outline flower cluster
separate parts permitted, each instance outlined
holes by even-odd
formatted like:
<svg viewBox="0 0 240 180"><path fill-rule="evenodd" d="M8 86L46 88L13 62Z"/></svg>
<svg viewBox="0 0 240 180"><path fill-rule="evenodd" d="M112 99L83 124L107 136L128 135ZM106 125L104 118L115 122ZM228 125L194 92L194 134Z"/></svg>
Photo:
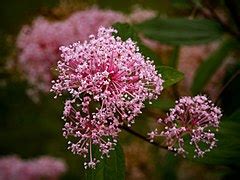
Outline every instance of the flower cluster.
<svg viewBox="0 0 240 180"><path fill-rule="evenodd" d="M74 42L87 40L88 36L92 34L96 34L99 27L101 26L108 27L117 22L134 22L143 21L152 17L156 14L151 10L134 9L133 13L128 16L122 13L110 10L101 10L95 7L82 11L77 11L65 20L52 22L42 17L39 17L33 21L32 26L24 26L20 32L17 39L17 48L20 50L18 60L19 67L27 80L32 87L28 92L33 98L37 92L48 92L51 86L51 81L54 77L54 68L59 58L60 53L58 47L64 45L68 45ZM142 16L139 16L140 12Z"/></svg>
<svg viewBox="0 0 240 180"><path fill-rule="evenodd" d="M66 166L64 162L62 160L51 157L46 156L40 157L37 159L27 160L25 161L16 156L8 156L0 159L0 179L14 180L18 179L19 180L30 180L34 179L39 180L43 178L50 179L58 179L62 173L63 174L66 170Z"/></svg>
<svg viewBox="0 0 240 180"><path fill-rule="evenodd" d="M37 19L33 21L32 26L24 26L20 32L17 39L17 46L20 51L18 63L21 70L24 74L29 83L35 91L48 92L51 86L51 81L54 75L53 71L59 58L60 53L59 50L59 46L66 45L78 41L85 41L90 34L95 34L100 26L109 26L116 22L121 22L124 18L123 14L109 10L100 10L96 8L92 8L87 10L75 13L65 20L52 22L42 17L38 17Z"/></svg>
<svg viewBox="0 0 240 180"><path fill-rule="evenodd" d="M32 27L24 26L19 35L17 41L17 47L20 49L19 62L18 62L21 69L26 76L27 79L31 85L35 86L35 88L41 91L47 92L50 88L50 83L52 79L52 68L58 59L59 53L58 47L63 44L66 44L71 42L75 39L74 32L69 23L63 22L59 22L53 23L48 21L42 17L38 17L33 23Z"/></svg>
<svg viewBox="0 0 240 180"><path fill-rule="evenodd" d="M184 156L187 153L185 149L185 142L187 137L190 136L190 145L194 145L196 155L193 157L202 157L205 153L209 151L216 146L216 140L214 132L212 130L217 129L219 125L219 121L222 115L221 110L212 103L206 96L200 96L200 95L193 97L183 97L176 101L176 104L174 108L170 109L170 113L168 115L165 119L159 119L157 122L165 126L165 129L159 133L157 129L148 134L152 141L156 136L160 136L166 138L166 144L170 150L172 150Z"/></svg>
<svg viewBox="0 0 240 180"><path fill-rule="evenodd" d="M58 67L59 75L57 80L53 81L52 91L56 92L56 97L67 91L72 97L66 101L63 116L63 118L66 122L63 129L63 134L66 138L73 135L77 140L77 143L69 142L69 148L74 153L82 155L85 157L89 154L90 161L84 166L94 168L98 160L92 156L92 145L97 145L103 155L108 155L109 151L114 148L117 136L120 131L120 126L124 124L131 126L136 116L141 113L141 110L144 106L143 102L146 100L156 99L163 89L161 75L158 75L152 62L149 58L145 58L139 51L139 49L134 42L130 39L122 41L120 37L115 37L111 34L118 32L111 28L99 28L97 36L89 35L89 41L77 42L69 46L64 46L60 47L62 60L58 61Z"/></svg>
<svg viewBox="0 0 240 180"><path fill-rule="evenodd" d="M104 27L108 27L117 22L124 22L126 18L127 17L123 14L119 12L110 10L101 10L95 7L82 11L78 11L72 14L66 21L70 23L74 29L75 33L76 33L75 40L74 42L79 41L83 41L88 39L89 35L93 34L97 34L98 28L102 26Z"/></svg>

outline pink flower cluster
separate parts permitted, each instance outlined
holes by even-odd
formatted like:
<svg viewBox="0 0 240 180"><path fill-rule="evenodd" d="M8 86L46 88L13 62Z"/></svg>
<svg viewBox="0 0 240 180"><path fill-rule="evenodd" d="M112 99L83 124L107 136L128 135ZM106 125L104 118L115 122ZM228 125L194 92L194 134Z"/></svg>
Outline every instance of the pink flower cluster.
<svg viewBox="0 0 240 180"><path fill-rule="evenodd" d="M119 37L115 37L111 34L118 32L111 28L99 28L97 36L89 35L89 41L77 42L69 46L64 46L60 47L62 60L58 61L58 67L59 75L57 80L53 82L52 90L57 94L56 97L67 91L71 96L70 100L66 100L63 117L66 122L63 129L63 134L66 138L73 135L77 139L77 142L69 142L69 148L73 153L82 155L85 157L89 154L89 162L85 164L85 168L90 167L94 168L98 160L92 156L92 145L98 146L102 155L108 155L109 151L114 148L117 136L120 131L120 126L124 124L130 126L134 122L134 118L141 113L141 110L144 106L143 102L146 100L156 99L163 89L161 75L158 75L153 62L141 55L139 49L131 39L124 41Z"/></svg>
<svg viewBox="0 0 240 180"><path fill-rule="evenodd" d="M124 18L123 14L109 10L100 10L96 8L92 8L87 10L78 12L71 15L67 20L61 21L51 22L44 18L40 17L33 21L32 26L24 26L18 36L17 41L17 46L20 51L19 55L19 59L18 63L21 70L24 74L29 83L35 91L48 92L51 86L51 81L53 78L53 72L60 55L59 48L60 46L69 44L79 40L82 41L87 39L89 35L97 33L97 29L101 26L109 26L116 22L121 22Z"/></svg>
<svg viewBox="0 0 240 180"><path fill-rule="evenodd" d="M37 159L27 160L25 161L16 156L8 156L0 158L0 179L3 180L33 180L48 179L58 179L66 170L66 166L64 162L62 160L51 157L45 156L40 157Z"/></svg>
<svg viewBox="0 0 240 180"><path fill-rule="evenodd" d="M66 21L67 22L71 23L74 30L76 34L75 37L74 42L79 41L83 41L88 39L89 35L93 34L97 34L98 28L102 26L104 27L108 27L117 22L124 22L126 18L125 15L119 12L110 10L101 10L95 7L82 11L78 11L72 14Z"/></svg>
<svg viewBox="0 0 240 180"><path fill-rule="evenodd" d="M191 97L186 96L179 99L176 103L175 107L171 109L169 115L164 119L159 119L157 122L165 126L164 130L159 133L157 129L148 134L151 140L158 136L165 138L168 148L184 156L187 152L185 149L185 142L187 137L190 136L190 145L194 145L196 155L193 157L201 157L206 153L204 152L209 152L212 148L216 146L216 140L214 132L212 132L213 129L217 129L219 125L219 121L222 115L221 110L212 103L206 96L199 96Z"/></svg>
<svg viewBox="0 0 240 180"><path fill-rule="evenodd" d="M21 69L25 75L29 83L37 89L41 91L45 92L49 91L51 83L52 78L52 74L53 68L59 56L59 52L58 48L60 45L67 44L72 42L77 38L74 34L74 30L72 29L72 25L68 22L57 22L53 23L48 21L42 17L38 17L33 23L32 27L26 26L22 29L18 37L17 42L17 46L20 50L19 59L19 65Z"/></svg>

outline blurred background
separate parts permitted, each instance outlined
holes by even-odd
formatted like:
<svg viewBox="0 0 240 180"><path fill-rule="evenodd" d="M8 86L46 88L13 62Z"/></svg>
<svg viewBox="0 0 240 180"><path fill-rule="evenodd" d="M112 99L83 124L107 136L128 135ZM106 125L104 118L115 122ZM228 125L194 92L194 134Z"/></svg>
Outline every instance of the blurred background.
<svg viewBox="0 0 240 180"><path fill-rule="evenodd" d="M224 116L218 137L219 141L219 146L203 159L194 159L182 158L144 142L130 134L122 132L119 139L124 149L126 169L126 180L159 179L237 179L240 168L240 144L239 140L240 116L239 104L240 100L239 53L236 49L230 52L232 43L224 44L229 38L238 41L240 29L236 19L240 17L240 9L236 10L239 6L226 5L226 1L215 0L210 3L202 2L207 7L212 8L225 24L224 35L210 42L191 44L174 44L156 41L145 38L141 39L156 55L161 60L161 64L173 66L185 74L185 78L178 84L171 88L165 90L158 103L147 105L142 115L138 117L133 128L144 135L155 126L155 120L170 108L174 106L174 101L181 95L191 95L197 93L191 89L196 72L208 73L198 68L211 57L219 60L218 67L212 69L214 73L209 76L200 92L205 93L214 100L218 100L219 105L223 108ZM171 18L207 18L208 11L197 6L197 1L159 0L146 1L142 0L94 0L90 1L64 0L21 0L2 0L0 7L0 19L1 23L0 30L0 157L16 155L25 160L39 157L45 155L62 159L66 165L66 172L61 174L60 179L84 179L83 159L67 150L67 141L62 135L63 122L61 119L63 108L64 99L53 99L53 94L40 91L33 95L29 91L34 84L30 84L18 62L20 52L16 44L19 33L24 25L30 25L39 16L46 17L50 22L61 21L68 18L72 13L84 10L93 6L104 10L109 9L129 16L136 8L141 9L134 19L139 19L144 9L164 19ZM128 20L133 24L138 20Z"/></svg>

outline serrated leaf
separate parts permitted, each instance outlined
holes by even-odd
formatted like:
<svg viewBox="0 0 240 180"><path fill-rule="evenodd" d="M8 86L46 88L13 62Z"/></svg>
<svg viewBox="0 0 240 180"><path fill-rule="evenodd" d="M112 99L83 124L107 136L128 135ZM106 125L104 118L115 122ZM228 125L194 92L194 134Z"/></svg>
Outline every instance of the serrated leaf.
<svg viewBox="0 0 240 180"><path fill-rule="evenodd" d="M125 167L124 154L120 144L118 142L116 146L115 145L115 150L113 150L110 152L110 156L109 158L105 157L103 160L102 158L99 164L97 164L96 169L87 169L85 173L85 179L88 180L113 180L117 179L120 180L124 180L125 178ZM94 155L99 158L100 156L100 154L96 147L94 150Z"/></svg>
<svg viewBox="0 0 240 180"><path fill-rule="evenodd" d="M238 43L236 41L232 40L228 40L224 42L223 42L221 46L214 52L200 65L195 74L195 75L191 89L192 93L195 94L199 93L204 87L218 68L231 51L232 49L236 47Z"/></svg>
<svg viewBox="0 0 240 180"><path fill-rule="evenodd" d="M220 38L224 32L220 24L217 23L217 22L205 19L189 19L185 18L167 19L163 19L158 17L153 19L152 19L139 24L135 25L136 29L141 32L147 37L158 41L162 43L173 45L184 45L201 44L213 41Z"/></svg>
<svg viewBox="0 0 240 180"><path fill-rule="evenodd" d="M137 33L133 27L128 24L124 23L117 23L112 26L118 31L116 35L120 37L121 37L121 39L125 41L126 40L129 38L131 38L135 43L136 41L138 48L139 46L140 52L140 53L144 55L145 57L149 57L153 62L154 60L154 64L158 66L161 65L162 65L161 60L152 50L143 44L140 38L139 38Z"/></svg>
<svg viewBox="0 0 240 180"><path fill-rule="evenodd" d="M164 85L163 83L164 88L165 88L177 83L178 82L183 79L184 76L183 73L180 72L173 68L166 66L161 66L157 67L157 70L159 74L161 74L164 81Z"/></svg>

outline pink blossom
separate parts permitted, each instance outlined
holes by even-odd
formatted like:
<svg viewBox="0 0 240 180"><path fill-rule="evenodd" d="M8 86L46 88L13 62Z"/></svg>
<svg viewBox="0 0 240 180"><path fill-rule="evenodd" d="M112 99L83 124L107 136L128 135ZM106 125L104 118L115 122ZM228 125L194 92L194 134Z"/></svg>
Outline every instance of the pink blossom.
<svg viewBox="0 0 240 180"><path fill-rule="evenodd" d="M31 26L24 26L20 32L17 38L17 47L19 50L19 61L18 59L19 68L23 73L29 84L33 87L34 91L30 91L31 94L36 94L35 90L36 91L45 92L49 92L51 85L51 81L54 76L54 69L58 60L60 55L59 51L59 47L63 45L67 45L74 42L80 40L82 41L87 39L90 34L96 34L98 29L101 25L105 26L109 26L116 22L120 22L123 20L124 16L120 13L109 10L100 10L96 8L92 8L87 10L74 13L72 16L63 21L58 21L52 22L42 17L39 17L35 20L33 22Z"/></svg>
<svg viewBox="0 0 240 180"><path fill-rule="evenodd" d="M72 24L72 26L76 34L75 41L83 41L88 39L89 35L93 34L96 35L99 27L101 26L106 27L108 27L117 22L124 22L126 18L124 14L116 11L108 10L101 10L96 7L92 7L92 8L86 10L80 11L78 11L72 14L66 21L67 21Z"/></svg>
<svg viewBox="0 0 240 180"><path fill-rule="evenodd" d="M66 122L63 129L64 137L73 136L79 139L77 143L69 142L69 148L74 153L82 155L85 157L89 154L90 161L86 163L86 167L95 167L98 160L92 157L92 144L97 145L103 155L108 155L109 151L113 148L116 142L116 137L120 131L119 126L126 124L130 126L134 122L134 118L141 113L141 110L144 106L143 102L146 100L156 99L160 94L163 88L162 85L163 81L156 71L153 62L141 55L139 49L131 39L124 41L119 37L115 37L111 34L118 32L111 28L99 28L97 36L89 35L89 41L79 42L73 44L69 46L64 46L60 47L62 60L58 61L58 67L59 75L57 80L53 82L52 91L56 92L56 97L61 96L63 92L68 92L72 98L66 101L63 116L63 118Z"/></svg>
<svg viewBox="0 0 240 180"><path fill-rule="evenodd" d="M63 174L66 170L66 166L64 162L62 160L47 156L43 156L36 159L27 160L23 160L16 156L5 156L7 157L2 157L0 160L0 179L9 180L30 180L34 179L39 180L43 178L52 179L58 179L62 173Z"/></svg>
<svg viewBox="0 0 240 180"><path fill-rule="evenodd" d="M17 41L17 46L20 50L19 59L18 63L20 68L23 72L29 83L35 88L41 91L45 92L49 91L51 83L52 77L53 68L59 56L59 52L58 48L59 46L73 42L76 38L73 30L71 26L68 22L50 22L42 17L38 17L33 23L32 26L24 26L19 35Z"/></svg>
<svg viewBox="0 0 240 180"><path fill-rule="evenodd" d="M61 21L50 21L43 17L39 17L34 20L31 25L25 25L21 30L17 38L16 44L19 51L18 62L19 68L28 82L32 87L32 89L28 90L28 94L34 99L37 99L36 95L40 92L48 92L51 86L51 80L54 79L54 71L60 54L59 47L63 45L67 45L77 41L82 41L87 40L89 35L93 34L96 35L97 31L100 26L108 27L117 22L138 22L143 21L152 17L156 14L152 11L148 10L136 9L128 16L116 11L108 10L102 10L95 7L90 8L82 11L78 11L74 13L69 17Z"/></svg>
<svg viewBox="0 0 240 180"><path fill-rule="evenodd" d="M193 157L201 157L206 153L204 152L209 152L212 148L216 146L216 141L215 134L213 131L214 128L216 131L219 126L219 121L222 115L220 109L213 104L211 100L208 100L206 96L199 96L191 97L185 96L176 101L176 104L174 108L170 109L170 112L165 119L159 119L158 122L166 127L159 133L157 129L156 129L148 134L151 140L158 136L164 137L166 140L166 144L170 150L176 151L176 152L185 156L186 152L184 143L187 136L190 136L190 145L194 145L196 155ZM204 148L199 144L205 143L207 148Z"/></svg>

